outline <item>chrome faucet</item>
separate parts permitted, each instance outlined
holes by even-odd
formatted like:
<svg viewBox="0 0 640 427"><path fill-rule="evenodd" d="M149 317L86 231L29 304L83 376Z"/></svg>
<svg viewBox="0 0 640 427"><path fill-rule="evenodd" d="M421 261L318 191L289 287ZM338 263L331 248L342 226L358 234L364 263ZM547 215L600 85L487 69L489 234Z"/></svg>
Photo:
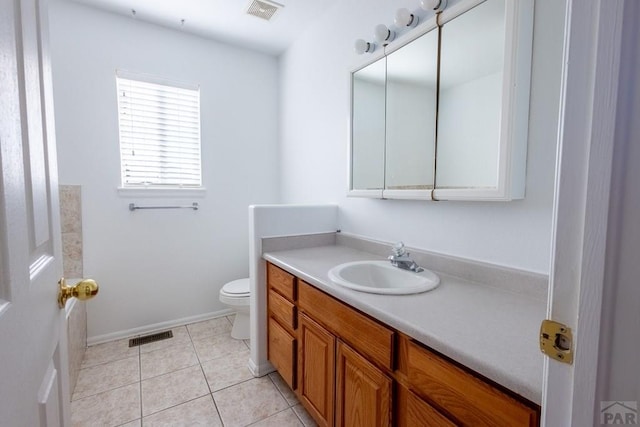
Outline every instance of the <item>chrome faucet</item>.
<svg viewBox="0 0 640 427"><path fill-rule="evenodd" d="M392 254L388 258L393 266L418 273L424 271L424 269L416 264L409 256L410 254L406 250L403 242L398 242L393 246L392 250Z"/></svg>

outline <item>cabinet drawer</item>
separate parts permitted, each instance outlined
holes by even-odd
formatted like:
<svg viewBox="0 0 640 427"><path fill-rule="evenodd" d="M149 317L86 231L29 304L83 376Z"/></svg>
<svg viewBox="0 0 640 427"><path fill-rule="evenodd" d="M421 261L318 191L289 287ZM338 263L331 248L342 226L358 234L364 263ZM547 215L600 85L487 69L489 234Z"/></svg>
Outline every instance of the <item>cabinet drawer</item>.
<svg viewBox="0 0 640 427"><path fill-rule="evenodd" d="M269 316L277 319L280 324L286 328L289 328L292 333L296 328L296 309L295 305L287 300L279 294L269 289L268 298L268 304Z"/></svg>
<svg viewBox="0 0 640 427"><path fill-rule="evenodd" d="M379 365L389 370L393 370L393 355L394 331L372 320L310 285L300 280L298 284L298 305L301 310L307 312L310 316L324 324L329 330L349 344L359 352Z"/></svg>
<svg viewBox="0 0 640 427"><path fill-rule="evenodd" d="M498 425L511 426L532 426L538 424L538 412L535 410L440 356L411 342L408 349L408 378L411 389L439 407L444 409L463 425L494 426Z"/></svg>
<svg viewBox="0 0 640 427"><path fill-rule="evenodd" d="M296 278L287 272L272 264L267 263L267 281L269 288L274 289L292 303L296 300L296 288L295 284Z"/></svg>
<svg viewBox="0 0 640 427"><path fill-rule="evenodd" d="M294 391L296 387L295 375L296 371L296 339L288 333L275 319L269 317L268 330L268 359L278 371L284 380Z"/></svg>

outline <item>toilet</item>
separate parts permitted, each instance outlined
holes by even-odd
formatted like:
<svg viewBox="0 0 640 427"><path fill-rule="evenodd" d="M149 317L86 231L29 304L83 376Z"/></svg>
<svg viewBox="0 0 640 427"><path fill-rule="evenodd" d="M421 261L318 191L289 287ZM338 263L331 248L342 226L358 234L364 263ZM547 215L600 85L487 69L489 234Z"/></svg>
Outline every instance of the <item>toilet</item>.
<svg viewBox="0 0 640 427"><path fill-rule="evenodd" d="M249 278L243 278L226 283L219 292L219 300L223 303L229 306L236 311L236 314L231 333L232 338L237 339L249 339L250 327L249 317L250 303L250 299Z"/></svg>

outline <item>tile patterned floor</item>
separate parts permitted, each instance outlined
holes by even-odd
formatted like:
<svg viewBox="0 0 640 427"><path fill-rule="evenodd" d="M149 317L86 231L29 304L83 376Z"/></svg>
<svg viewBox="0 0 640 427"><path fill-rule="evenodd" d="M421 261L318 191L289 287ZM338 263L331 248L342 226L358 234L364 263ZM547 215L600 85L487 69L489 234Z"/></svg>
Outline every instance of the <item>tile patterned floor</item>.
<svg viewBox="0 0 640 427"><path fill-rule="evenodd" d="M129 348L127 339L120 340L89 347L86 352L71 403L73 426L120 426L124 427L159 426L205 426L307 427L316 425L277 372L261 378L254 378L247 366L249 351L248 343L230 338L233 317L223 317L173 329L173 338Z"/></svg>

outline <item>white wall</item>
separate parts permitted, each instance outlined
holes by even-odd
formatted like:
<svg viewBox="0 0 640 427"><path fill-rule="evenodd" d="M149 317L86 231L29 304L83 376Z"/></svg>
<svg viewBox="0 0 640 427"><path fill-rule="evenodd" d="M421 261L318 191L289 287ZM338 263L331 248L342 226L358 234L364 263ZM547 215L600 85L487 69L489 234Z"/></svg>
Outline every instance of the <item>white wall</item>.
<svg viewBox="0 0 640 427"><path fill-rule="evenodd" d="M276 58L247 50L243 50L90 8L71 2L58 0L51 3L51 38L60 184L82 184L85 275L96 279L101 286L99 296L88 304L88 336L94 341L117 337L124 332L181 319L191 319L222 311L224 307L218 300L218 291L226 281L248 276L248 204L278 202L277 151L278 123L278 64ZM115 69L151 74L169 79L201 84L203 178L206 194L202 197L145 199L121 197L116 190L120 183L120 175L115 76ZM130 201L142 205L189 203L200 203L200 210L127 211Z"/></svg>
<svg viewBox="0 0 640 427"><path fill-rule="evenodd" d="M354 199L345 197L348 184L347 164L349 103L348 92L348 73L360 60L353 52L353 41L358 38L372 39L373 27L379 23L391 24L398 7L417 8L417 2L410 0L352 0L338 2L286 51L281 60L281 160L288 168L282 170L281 181L283 201L289 203L336 202L340 207L340 228L345 231L388 241L402 240L409 246L548 274L551 236L551 218L563 32L563 9L553 0L536 0L536 7L528 153L526 198L521 201L502 203L440 202Z"/></svg>
<svg viewBox="0 0 640 427"><path fill-rule="evenodd" d="M251 299L250 315L251 319L251 348L249 366L255 376L262 376L274 370L267 357L267 298L266 263L262 256L262 238L333 232L337 230L338 207L334 205L262 205L249 207L250 237L250 277Z"/></svg>

